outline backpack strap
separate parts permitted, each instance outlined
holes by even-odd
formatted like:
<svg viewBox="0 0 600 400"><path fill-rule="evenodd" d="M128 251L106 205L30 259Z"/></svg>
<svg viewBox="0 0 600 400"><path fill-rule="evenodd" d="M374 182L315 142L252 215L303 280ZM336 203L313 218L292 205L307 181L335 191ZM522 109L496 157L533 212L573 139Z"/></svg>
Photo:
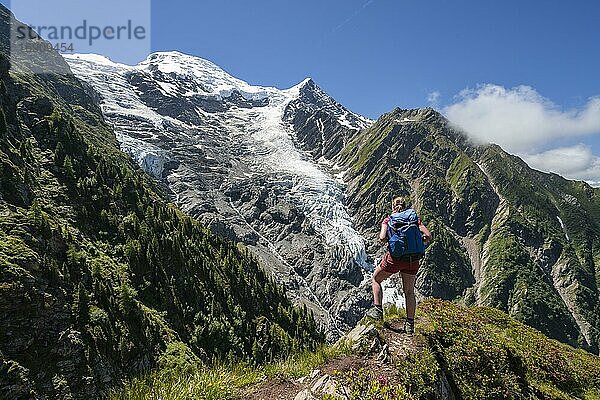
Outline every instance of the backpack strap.
<svg viewBox="0 0 600 400"><path fill-rule="evenodd" d="M404 228L404 227L417 226L418 228L418 222L409 222L396 228L394 228L394 225L391 218L390 218L388 222L388 226L393 232L397 232L398 230Z"/></svg>

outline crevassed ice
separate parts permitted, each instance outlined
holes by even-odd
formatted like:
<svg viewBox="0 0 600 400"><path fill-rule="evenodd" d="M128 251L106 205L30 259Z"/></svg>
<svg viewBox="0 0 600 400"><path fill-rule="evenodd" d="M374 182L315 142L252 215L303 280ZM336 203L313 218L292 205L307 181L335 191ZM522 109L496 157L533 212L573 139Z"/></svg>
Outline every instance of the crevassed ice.
<svg viewBox="0 0 600 400"><path fill-rule="evenodd" d="M156 178L161 179L163 176L164 167L167 162L171 161L170 155L164 150L156 146L151 145L145 142L120 133L116 133L117 140L119 141L121 150L131 155L131 156L138 164L145 171Z"/></svg>
<svg viewBox="0 0 600 400"><path fill-rule="evenodd" d="M264 156L256 160L262 170L274 173L281 172L293 176L293 186L289 194L301 205L315 231L321 235L328 246L341 246L347 249L357 263L367 270L371 270L373 266L368 264L364 241L361 235L354 229L352 221L344 205L344 185L322 169L305 153L297 149L293 142L290 130L283 121L284 110L288 103L298 97L303 83L285 91L275 90L271 91L268 106L240 112L252 115L246 119L252 126L254 145L268 150Z"/></svg>

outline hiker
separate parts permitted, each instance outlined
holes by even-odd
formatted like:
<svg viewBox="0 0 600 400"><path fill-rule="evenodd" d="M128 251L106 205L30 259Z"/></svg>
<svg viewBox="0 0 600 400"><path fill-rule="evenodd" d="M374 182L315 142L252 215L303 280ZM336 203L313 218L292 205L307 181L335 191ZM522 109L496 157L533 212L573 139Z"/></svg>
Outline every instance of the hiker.
<svg viewBox="0 0 600 400"><path fill-rule="evenodd" d="M414 291L416 276L419 266L419 260L424 254L425 245L429 244L432 237L430 231L421 222L414 209L407 207L407 201L402 197L397 197L392 200L392 214L386 217L381 224L379 236L380 241L388 243L388 250L384 255L380 264L375 270L372 278L373 306L366 315L371 318L378 320L383 320L383 312L382 303L383 293L381 282L397 272L401 272L403 291L404 291L407 317L404 326L405 333L414 334L414 318L416 307L416 300Z"/></svg>

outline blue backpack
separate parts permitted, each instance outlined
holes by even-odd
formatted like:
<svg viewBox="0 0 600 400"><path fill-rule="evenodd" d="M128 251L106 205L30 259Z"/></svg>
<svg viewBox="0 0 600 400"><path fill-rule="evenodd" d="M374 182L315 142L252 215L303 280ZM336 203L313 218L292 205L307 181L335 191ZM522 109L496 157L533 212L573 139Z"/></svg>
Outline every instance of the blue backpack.
<svg viewBox="0 0 600 400"><path fill-rule="evenodd" d="M396 259L408 259L412 260L419 259L425 254L425 246L423 241L422 234L418 226L418 216L414 209L410 208L400 212L391 214L388 224L388 248L391 256Z"/></svg>

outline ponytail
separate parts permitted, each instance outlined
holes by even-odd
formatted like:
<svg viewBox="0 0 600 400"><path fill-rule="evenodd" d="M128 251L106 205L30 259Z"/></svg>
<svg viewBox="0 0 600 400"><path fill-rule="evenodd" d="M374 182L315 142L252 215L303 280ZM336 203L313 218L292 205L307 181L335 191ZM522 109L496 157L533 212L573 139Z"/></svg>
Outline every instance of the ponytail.
<svg viewBox="0 0 600 400"><path fill-rule="evenodd" d="M404 211L407 207L407 202L405 198L403 197L397 197L392 200L392 208L393 212L397 212Z"/></svg>

